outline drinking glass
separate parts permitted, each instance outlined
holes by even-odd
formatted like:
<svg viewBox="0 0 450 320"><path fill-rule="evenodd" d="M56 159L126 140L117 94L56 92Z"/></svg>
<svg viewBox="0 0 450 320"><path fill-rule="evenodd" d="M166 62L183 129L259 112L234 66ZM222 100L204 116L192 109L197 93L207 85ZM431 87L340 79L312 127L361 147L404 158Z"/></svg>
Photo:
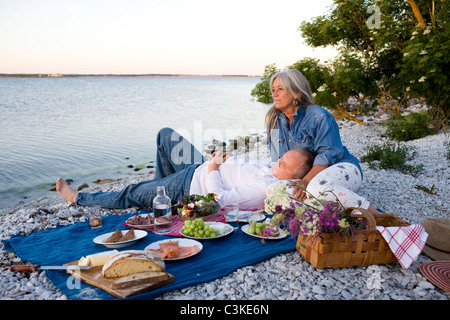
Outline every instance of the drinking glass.
<svg viewBox="0 0 450 320"><path fill-rule="evenodd" d="M235 231L236 230L237 230L239 226L239 205L235 204L231 205L227 205L224 207L224 211L225 219L230 221L230 225L232 225Z"/></svg>
<svg viewBox="0 0 450 320"><path fill-rule="evenodd" d="M90 208L88 212L89 216L89 224L93 230L94 229L100 228L102 227L102 223L101 210L100 206L94 206Z"/></svg>

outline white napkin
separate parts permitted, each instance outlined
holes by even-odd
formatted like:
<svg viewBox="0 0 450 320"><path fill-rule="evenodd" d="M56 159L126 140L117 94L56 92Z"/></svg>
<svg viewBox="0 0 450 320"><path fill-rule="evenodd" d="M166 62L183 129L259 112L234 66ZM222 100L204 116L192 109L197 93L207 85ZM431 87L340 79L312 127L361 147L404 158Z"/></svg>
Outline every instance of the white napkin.
<svg viewBox="0 0 450 320"><path fill-rule="evenodd" d="M403 268L407 269L415 261L416 261L426 242L428 235L421 225L414 224L409 226L395 227L386 227L378 226L376 227L388 244L393 253L401 264Z"/></svg>

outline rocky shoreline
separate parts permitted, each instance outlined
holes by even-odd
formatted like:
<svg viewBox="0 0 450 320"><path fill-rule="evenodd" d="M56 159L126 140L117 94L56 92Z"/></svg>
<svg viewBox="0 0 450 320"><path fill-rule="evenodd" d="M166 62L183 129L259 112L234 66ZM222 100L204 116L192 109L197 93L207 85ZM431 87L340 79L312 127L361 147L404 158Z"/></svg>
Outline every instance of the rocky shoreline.
<svg viewBox="0 0 450 320"><path fill-rule="evenodd" d="M226 300L282 300L286 299L301 300L449 300L450 294L446 293L429 282L419 271L419 264L432 260L422 253L409 269L402 269L399 263L378 266L317 270L309 264L296 252L281 254L261 263L241 268L225 277L209 282L169 292L162 295L156 300L208 300L213 299ZM387 213L393 213L413 224L420 224L423 219L432 217L449 218L450 201L448 196L450 189L448 182L450 177L449 160L445 145L448 141L448 135L441 133L402 144L415 147L414 158L408 162L413 165L423 164L424 170L416 177L393 170L370 169L366 163L361 163L364 174L364 181L359 193L368 199L376 207ZM69 224L85 221L84 208L76 206L70 206L54 192L49 195L29 202L23 202L0 210L0 236L3 241L16 234L26 235L32 232ZM46 276L44 272L34 272L30 274L8 272L9 265L20 263L21 259L5 249L2 242L0 248L0 300L67 300L66 296L59 291ZM348 121L340 122L343 143L358 158L365 154L364 148L370 145L379 144L390 139L383 136L385 128L376 124L368 119L366 127ZM148 179L153 176L149 172L111 183L92 186L86 189L90 192L119 190L128 184ZM250 149L248 156L263 159L269 158L263 139L256 143L257 148ZM120 214L138 212L131 208L124 210L103 210L103 214ZM378 278L378 287L368 287L368 280L375 274ZM433 189L434 193L425 192L426 188ZM255 146L255 141L251 141L250 146Z"/></svg>

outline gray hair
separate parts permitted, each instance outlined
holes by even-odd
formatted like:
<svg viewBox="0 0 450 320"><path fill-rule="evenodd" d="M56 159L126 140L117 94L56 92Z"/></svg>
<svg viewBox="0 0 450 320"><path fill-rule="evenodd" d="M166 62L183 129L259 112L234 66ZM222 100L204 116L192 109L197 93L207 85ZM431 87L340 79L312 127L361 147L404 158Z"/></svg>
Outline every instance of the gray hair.
<svg viewBox="0 0 450 320"><path fill-rule="evenodd" d="M299 71L295 69L287 69L274 74L270 80L270 91L272 92L274 80L278 78L282 87L295 97L296 96L300 96L294 100L294 105L300 107L300 106L305 107L309 105L314 104L312 97L312 92L308 81L304 75ZM265 121L265 125L270 137L270 132L275 128L276 120L281 111L279 110L273 105L266 114Z"/></svg>
<svg viewBox="0 0 450 320"><path fill-rule="evenodd" d="M291 149L296 151L298 156L304 158L304 160L298 167L297 166L293 172L293 179L303 179L303 178L311 169L312 168L315 156L312 152L305 148L298 148L296 149Z"/></svg>

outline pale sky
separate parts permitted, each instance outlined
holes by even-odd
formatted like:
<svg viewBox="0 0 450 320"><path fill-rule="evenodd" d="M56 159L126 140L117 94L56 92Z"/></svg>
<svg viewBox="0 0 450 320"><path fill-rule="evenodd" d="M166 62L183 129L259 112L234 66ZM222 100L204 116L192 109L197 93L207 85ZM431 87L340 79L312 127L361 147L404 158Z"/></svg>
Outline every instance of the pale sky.
<svg viewBox="0 0 450 320"><path fill-rule="evenodd" d="M301 22L326 13L333 0L300 0L97 0L0 0L0 73L41 73L124 74L128 73L145 74L153 73L210 75L227 74L261 75L266 65L276 63L277 67L283 68L305 57L314 57L323 61L334 57L337 52L329 48L311 48L305 45L298 30Z"/></svg>

